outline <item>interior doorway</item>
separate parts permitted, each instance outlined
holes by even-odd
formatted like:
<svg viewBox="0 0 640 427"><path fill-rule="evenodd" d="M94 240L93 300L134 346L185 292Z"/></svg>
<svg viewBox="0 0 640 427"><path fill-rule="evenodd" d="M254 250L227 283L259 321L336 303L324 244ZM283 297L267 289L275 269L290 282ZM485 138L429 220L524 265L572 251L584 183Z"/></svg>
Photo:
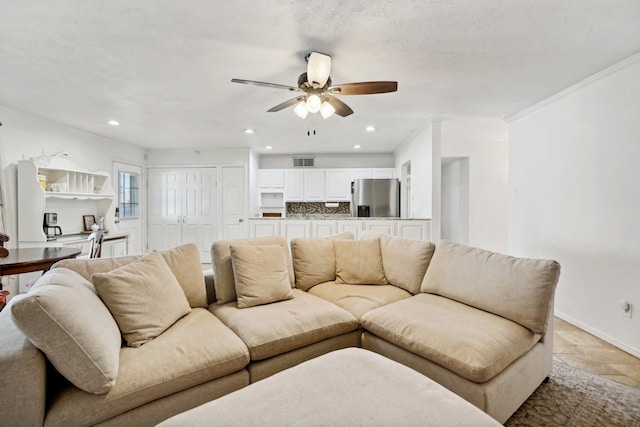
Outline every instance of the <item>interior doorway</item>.
<svg viewBox="0 0 640 427"><path fill-rule="evenodd" d="M469 157L443 157L441 163L441 238L467 245L469 242L469 201L470 193L469 170Z"/></svg>

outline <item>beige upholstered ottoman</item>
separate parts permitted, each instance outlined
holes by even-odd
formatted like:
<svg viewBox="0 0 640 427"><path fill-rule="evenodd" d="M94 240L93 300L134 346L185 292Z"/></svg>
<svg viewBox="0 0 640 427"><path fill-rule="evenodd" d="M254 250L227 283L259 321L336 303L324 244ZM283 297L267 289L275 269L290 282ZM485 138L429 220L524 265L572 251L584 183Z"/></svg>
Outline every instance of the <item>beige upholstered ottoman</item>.
<svg viewBox="0 0 640 427"><path fill-rule="evenodd" d="M171 426L323 426L501 426L498 422L474 406L418 372L370 351L357 348L349 348L329 353L276 374L242 389L168 419L159 425L164 427Z"/></svg>

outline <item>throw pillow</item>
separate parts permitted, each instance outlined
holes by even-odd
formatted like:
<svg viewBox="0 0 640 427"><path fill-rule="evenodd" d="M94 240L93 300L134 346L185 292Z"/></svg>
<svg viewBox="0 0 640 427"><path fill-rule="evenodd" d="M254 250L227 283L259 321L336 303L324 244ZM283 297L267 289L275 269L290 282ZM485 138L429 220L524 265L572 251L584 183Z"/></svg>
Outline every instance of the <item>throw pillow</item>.
<svg viewBox="0 0 640 427"><path fill-rule="evenodd" d="M295 238L291 240L291 251L292 253L296 287L305 291L318 284L335 280L336 278L336 258L334 244L334 239L345 239L354 240L353 234L349 232L339 234L323 238Z"/></svg>
<svg viewBox="0 0 640 427"><path fill-rule="evenodd" d="M138 347L158 336L191 310L185 295L176 278L161 255L157 251L152 252L127 265L107 273L97 273L92 275L92 280L98 293L113 315L128 345L132 347Z"/></svg>
<svg viewBox="0 0 640 427"><path fill-rule="evenodd" d="M334 244L336 255L336 283L343 284L356 284L387 285L388 283L385 277L382 260L380 245L380 238L366 240L347 240L335 239Z"/></svg>
<svg viewBox="0 0 640 427"><path fill-rule="evenodd" d="M286 259L287 255L283 248L279 245L266 245L262 246L246 245L230 246L238 308L246 308L293 298L293 293L290 283L288 268Z"/></svg>
<svg viewBox="0 0 640 427"><path fill-rule="evenodd" d="M117 324L104 304L96 294L92 284L75 272L64 268L55 268L40 277L28 294L16 296L11 308L11 314L15 324L46 356L56 369L61 374L77 387L89 393L100 394L108 392L115 384L119 366L119 356L121 344L121 336Z"/></svg>
<svg viewBox="0 0 640 427"><path fill-rule="evenodd" d="M258 238L252 239L224 240L214 242L211 249L214 273L215 277L214 284L215 292L217 300L216 304L224 304L233 301L237 299L234 280L234 275L230 251L230 245L252 245L257 246L274 244L283 247L287 256L287 263L291 287L295 287L293 267L286 240L280 236L273 237Z"/></svg>
<svg viewBox="0 0 640 427"><path fill-rule="evenodd" d="M386 235L380 235L380 243L384 273L388 282L413 294L418 294L426 271L435 249L435 245L429 241L416 240Z"/></svg>

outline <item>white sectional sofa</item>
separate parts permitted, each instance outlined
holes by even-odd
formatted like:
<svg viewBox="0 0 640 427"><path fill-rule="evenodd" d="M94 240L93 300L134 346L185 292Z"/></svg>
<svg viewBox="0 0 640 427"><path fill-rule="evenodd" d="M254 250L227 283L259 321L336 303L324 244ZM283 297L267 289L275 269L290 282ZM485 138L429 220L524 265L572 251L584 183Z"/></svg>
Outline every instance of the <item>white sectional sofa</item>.
<svg viewBox="0 0 640 427"><path fill-rule="evenodd" d="M552 352L552 306L560 268L556 261L515 258L448 242L433 243L378 235L357 241L349 233L322 239L293 239L290 250L283 237L213 242L214 276L202 274L195 245L186 245L141 257L62 261L40 279L29 294L14 298L0 315L0 367L0 403L3 409L3 422L16 425L152 425L164 419L333 350L361 346L422 372L503 423L550 373Z"/></svg>

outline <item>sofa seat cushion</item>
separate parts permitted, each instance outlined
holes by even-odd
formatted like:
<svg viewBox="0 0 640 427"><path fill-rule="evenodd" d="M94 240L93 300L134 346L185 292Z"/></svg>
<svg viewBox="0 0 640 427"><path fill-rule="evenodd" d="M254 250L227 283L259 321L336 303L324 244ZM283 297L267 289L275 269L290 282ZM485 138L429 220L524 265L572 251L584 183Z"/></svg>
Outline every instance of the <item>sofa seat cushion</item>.
<svg viewBox="0 0 640 427"><path fill-rule="evenodd" d="M391 285L382 285L376 286L344 284L338 284L333 281L314 286L308 292L321 298L331 302L343 308L351 313L359 320L367 312L387 304L407 298L411 297L411 293L398 287Z"/></svg>
<svg viewBox="0 0 640 427"><path fill-rule="evenodd" d="M358 327L357 321L353 315L339 307L329 302L300 290L293 289L294 298L274 303L241 309L233 302L222 305L212 304L208 308L243 340L249 349L251 360L261 360L353 331Z"/></svg>
<svg viewBox="0 0 640 427"><path fill-rule="evenodd" d="M244 368L249 362L248 350L242 341L218 319L204 308L194 308L190 313L179 320L155 339L138 348L122 347L120 354L120 364L116 383L108 393L100 395L89 394L69 385L54 396L45 421L45 425L92 425L149 402L238 371Z"/></svg>
<svg viewBox="0 0 640 427"><path fill-rule="evenodd" d="M488 381L533 347L541 337L524 327L512 321L440 296L429 294L419 294L410 298L387 305L367 313L361 319L362 327L381 338L437 364L468 380L480 383Z"/></svg>

